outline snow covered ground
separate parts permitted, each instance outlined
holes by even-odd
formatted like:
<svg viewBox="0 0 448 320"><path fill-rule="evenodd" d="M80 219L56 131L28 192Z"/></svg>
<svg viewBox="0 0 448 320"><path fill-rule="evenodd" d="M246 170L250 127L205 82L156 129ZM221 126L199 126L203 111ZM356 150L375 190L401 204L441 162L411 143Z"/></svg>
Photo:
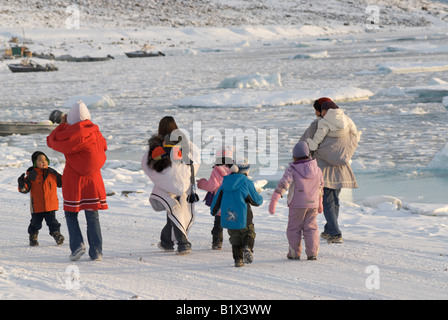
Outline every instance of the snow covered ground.
<svg viewBox="0 0 448 320"><path fill-rule="evenodd" d="M103 170L110 209L101 214L104 249L104 261L94 263L86 257L75 263L69 261L68 235L62 210L57 213L67 242L58 248L43 226L39 237L40 247L28 247L29 198L17 192L17 177L29 167L32 151L41 150L48 154L54 168L63 172L64 157L46 147L45 135L0 137L0 299L106 299L197 300L380 299L448 299L448 227L447 114L444 93L448 79L447 17L448 6L428 1L394 2L370 1L381 9L378 29L366 30L366 2L330 1L264 1L199 1L170 2L162 11L160 1L116 1L113 8L100 1L79 1L80 29L66 29L66 2L54 0L42 3L22 0L2 2L0 9L0 48L5 47L12 36L29 38L31 51L76 56L114 56L115 60L93 63L55 62L60 71L50 73L12 74L7 67L8 59L0 63L0 121L46 120L53 109L65 111L74 99L84 97L89 103L94 122L98 123L108 142L108 160ZM197 204L196 219L190 234L193 252L185 256L163 253L157 247L160 232L166 220L165 214L154 212L147 201L153 185L140 169L140 159L146 148L146 142L163 115L173 115L179 124L192 135L200 123L201 131L200 146L207 148L212 133L236 129L274 134L267 139L268 151L275 147L268 142L278 140L278 158L267 153L268 163L257 152L251 173L254 180L268 180L262 191L265 203L253 211L257 235L253 263L242 268L234 268L228 241L220 252L210 250L212 218L202 201ZM340 221L345 243L331 246L322 241L318 261L290 261L286 259L287 242L285 234L288 210L282 198L275 215L268 214L268 204L272 191L289 160L292 146L315 117L310 102L323 95L330 96L344 108L363 132L362 139L353 159L353 167L361 188L351 192L344 190ZM123 53L140 49L146 43L165 53L165 58L128 59ZM205 155L198 177L208 177L211 167ZM262 169L272 165L277 169L274 175L260 175ZM323 229L324 217L319 215L319 227ZM198 14L206 9L210 16Z"/></svg>

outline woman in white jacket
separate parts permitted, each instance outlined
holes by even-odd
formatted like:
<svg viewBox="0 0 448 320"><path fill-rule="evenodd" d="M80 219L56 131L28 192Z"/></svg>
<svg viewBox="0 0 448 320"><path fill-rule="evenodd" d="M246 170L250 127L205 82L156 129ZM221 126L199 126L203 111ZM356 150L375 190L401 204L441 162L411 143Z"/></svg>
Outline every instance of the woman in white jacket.
<svg viewBox="0 0 448 320"><path fill-rule="evenodd" d="M351 167L350 162L353 155L357 148L361 132L360 131L352 132L346 130L350 133L335 137L329 135L318 144L317 150L313 151L312 155L317 161L319 167L322 171L324 182L323 206L325 218L327 222L324 227L321 237L326 239L330 243L343 243L342 234L338 224L339 210L339 195L342 188L347 188L351 189L358 188L355 176ZM315 101L313 105L318 118L312 122L299 140L308 142L310 146L310 150L312 149L310 141L314 142L314 138L321 125L323 112L322 107L328 107L333 104L324 105L329 102L334 104L331 99L324 97Z"/></svg>
<svg viewBox="0 0 448 320"><path fill-rule="evenodd" d="M200 157L198 148L186 139L184 135L177 129L177 125L172 117L164 117L159 124L159 133L149 139L149 149L142 158L142 167L144 171L154 183L153 189L149 199L151 205L155 211L167 211L167 223L162 230L159 246L162 250L169 251L174 251L174 244L177 243L177 254L185 254L191 252L191 244L188 239L188 232L194 221L194 204L196 195L194 192L194 177L199 167L199 161Z"/></svg>
<svg viewBox="0 0 448 320"><path fill-rule="evenodd" d="M358 136L358 142L361 132L357 130L357 128L353 121L345 114L343 110L338 107L335 103L331 101L327 101L322 104L321 109L321 114L322 118L318 121L318 126L313 138L309 138L306 140L309 146L310 151L314 151L318 149L320 143L324 140L326 136L337 138L346 135L350 134L354 134Z"/></svg>

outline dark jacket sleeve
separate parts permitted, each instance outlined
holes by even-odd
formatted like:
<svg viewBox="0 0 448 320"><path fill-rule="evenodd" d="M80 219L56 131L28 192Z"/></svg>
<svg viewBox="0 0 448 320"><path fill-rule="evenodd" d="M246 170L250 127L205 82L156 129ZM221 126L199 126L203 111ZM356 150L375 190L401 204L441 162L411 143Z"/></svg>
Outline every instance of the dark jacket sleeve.
<svg viewBox="0 0 448 320"><path fill-rule="evenodd" d="M211 205L211 214L214 216L219 212L221 205L222 198L223 194L223 192L221 188L220 187L215 195Z"/></svg>
<svg viewBox="0 0 448 320"><path fill-rule="evenodd" d="M57 187L61 188L62 186L62 175L54 169L49 167L48 169L49 173L53 173L51 174L55 175L57 182Z"/></svg>

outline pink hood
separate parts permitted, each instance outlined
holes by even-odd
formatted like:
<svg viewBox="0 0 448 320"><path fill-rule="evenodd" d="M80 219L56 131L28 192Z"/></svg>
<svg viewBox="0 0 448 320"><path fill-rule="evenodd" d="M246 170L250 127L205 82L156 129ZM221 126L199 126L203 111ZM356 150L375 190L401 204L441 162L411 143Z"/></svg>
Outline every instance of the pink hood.
<svg viewBox="0 0 448 320"><path fill-rule="evenodd" d="M322 171L317 165L317 161L315 159L311 160L307 160L290 163L278 185L275 191L282 195L288 190L288 206L295 208L317 208L319 205L319 200L323 186Z"/></svg>
<svg viewBox="0 0 448 320"><path fill-rule="evenodd" d="M202 179L198 180L197 185L199 189L205 190L211 192L216 192L222 184L224 176L226 176L230 173L230 169L225 165L220 165L214 167L209 179L210 180Z"/></svg>

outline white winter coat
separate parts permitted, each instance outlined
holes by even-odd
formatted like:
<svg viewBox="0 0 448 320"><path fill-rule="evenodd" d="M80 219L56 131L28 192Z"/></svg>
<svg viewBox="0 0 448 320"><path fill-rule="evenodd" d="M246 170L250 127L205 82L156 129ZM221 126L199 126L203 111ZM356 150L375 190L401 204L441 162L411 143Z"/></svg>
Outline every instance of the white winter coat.
<svg viewBox="0 0 448 320"><path fill-rule="evenodd" d="M353 121L346 115L342 109L329 109L324 117L319 120L317 129L315 133L313 139L309 138L306 140L309 146L310 151L314 151L318 149L319 145L324 139L326 136L338 138L349 134L354 134L358 136L358 142L361 132L357 130L357 128Z"/></svg>
<svg viewBox="0 0 448 320"><path fill-rule="evenodd" d="M331 189L350 188L359 188L355 177L350 165L351 158L358 147L359 137L357 134L349 134L341 137L331 137L327 136L322 142L317 150L313 152L313 157L316 158L318 165L323 172L324 186ZM320 118L312 122L309 127L301 137L299 141L307 141L308 138L313 138L318 126Z"/></svg>
<svg viewBox="0 0 448 320"><path fill-rule="evenodd" d="M177 161L173 161L172 165L161 172L157 172L146 165L149 151L144 154L141 163L143 170L149 177L154 184L152 192L149 199L151 205L155 211L166 211L169 218L186 236L194 221L194 203L189 203L187 198L191 193L191 166ZM200 156L197 147L192 144L194 151L193 165L194 175L198 171L200 163Z"/></svg>

